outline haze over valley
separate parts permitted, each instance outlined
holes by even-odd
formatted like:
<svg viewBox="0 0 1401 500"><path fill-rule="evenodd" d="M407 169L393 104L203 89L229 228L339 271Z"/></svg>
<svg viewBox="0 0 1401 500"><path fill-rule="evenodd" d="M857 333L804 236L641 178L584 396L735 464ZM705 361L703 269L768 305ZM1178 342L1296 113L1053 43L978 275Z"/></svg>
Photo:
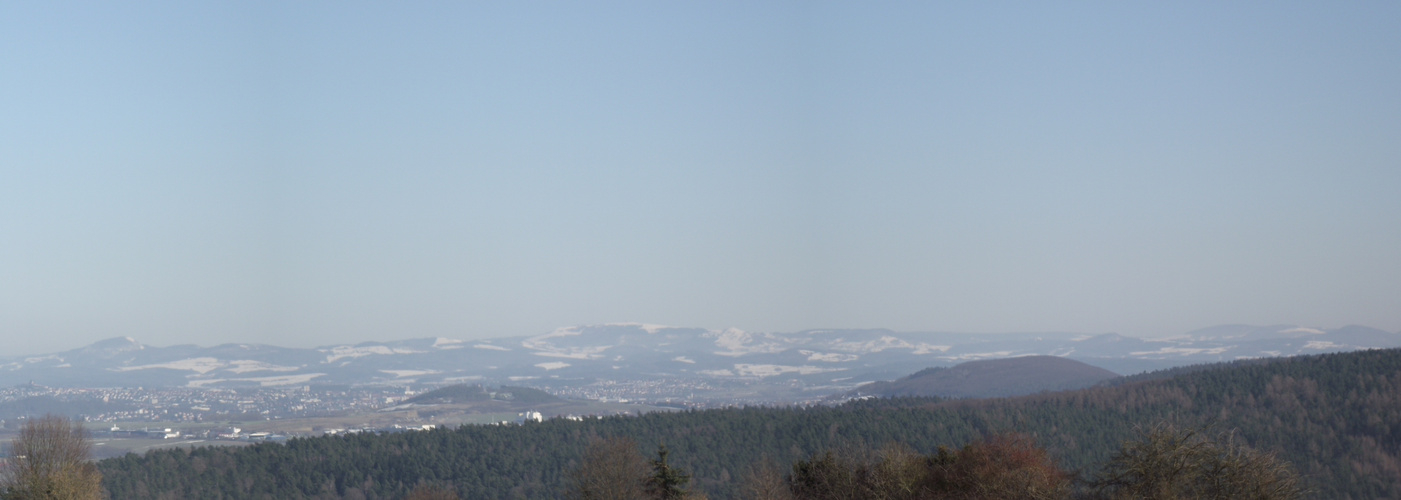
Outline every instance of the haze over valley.
<svg viewBox="0 0 1401 500"><path fill-rule="evenodd" d="M1077 361L1109 374L1126 375L1194 364L1370 349L1401 347L1401 334L1358 325L1327 329L1290 326L1226 325L1192 331L1171 338L1147 340L1112 334L1039 333L971 334L861 330L811 330L796 332L757 332L623 323L559 328L537 336L472 340L436 338L326 346L310 349L251 344L150 346L129 338L110 339L80 348L40 356L0 359L0 386L34 386L58 388L161 388L193 390L351 388L392 393L390 400L334 408L307 405L301 414L382 407L413 393L455 384L534 387L568 399L705 408L743 404L774 405L818 403L871 382L895 380L925 369L949 367L972 361L1052 356ZM188 404L177 419L213 417L220 411ZM977 391L938 394L959 397L1005 396L1013 393ZM1102 376L1076 385L1042 386L1042 391L1093 386ZM1009 369L1013 378L1037 378L1035 370Z"/></svg>
<svg viewBox="0 0 1401 500"><path fill-rule="evenodd" d="M733 2L729 3L75 2L0 2L0 500L79 489L94 498L254 498L385 500L460 498L968 498L959 485L1019 485L1061 500L1243 484L1218 473L1238 469L1295 499L1298 479L1326 498L1401 498L1401 401L1401 195L1401 3L973 3ZM1125 479L1136 444L1188 442L1202 473L1167 486ZM40 456L77 457L21 485L19 471L47 464ZM587 493L612 473L628 494ZM71 444L63 454L29 448L32 442Z"/></svg>

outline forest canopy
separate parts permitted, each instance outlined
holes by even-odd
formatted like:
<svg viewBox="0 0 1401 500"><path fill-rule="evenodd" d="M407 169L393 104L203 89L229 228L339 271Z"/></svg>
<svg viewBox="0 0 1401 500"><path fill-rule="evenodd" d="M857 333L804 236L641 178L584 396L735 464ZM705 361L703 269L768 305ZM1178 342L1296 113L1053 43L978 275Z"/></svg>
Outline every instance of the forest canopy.
<svg viewBox="0 0 1401 500"><path fill-rule="evenodd" d="M940 445L953 450L998 434L1013 433L1032 439L1059 468L1082 477L1096 477L1124 444L1140 438L1144 429L1166 421L1180 427L1229 431L1240 444L1286 461L1305 479L1304 487L1320 498L1401 498L1401 459L1396 455L1401 439L1401 349L1310 356L1200 368L1172 376L1090 389L1003 399L949 400L907 398L859 400L833 407L734 409L661 413L580 421L555 420L518 426L475 426L381 435L366 434L293 439L283 444L263 444L242 448L206 448L156 451L101 461L102 480L114 498L192 497L215 492L226 498L402 498L420 484L448 485L464 498L557 498L569 485L569 472L579 466L591 441L628 437L644 451L665 443L671 464L690 474L689 488L715 498L736 498L750 469L766 461L787 464L819 458L824 451L899 444L920 455L937 455Z"/></svg>

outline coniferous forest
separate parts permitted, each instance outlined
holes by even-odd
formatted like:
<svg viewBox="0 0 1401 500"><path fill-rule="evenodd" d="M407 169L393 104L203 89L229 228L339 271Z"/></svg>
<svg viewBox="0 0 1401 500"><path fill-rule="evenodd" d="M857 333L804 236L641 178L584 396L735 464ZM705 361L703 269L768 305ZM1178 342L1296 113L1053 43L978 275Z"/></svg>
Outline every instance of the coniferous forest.
<svg viewBox="0 0 1401 500"><path fill-rule="evenodd" d="M667 413L577 421L558 420L515 426L473 426L408 433L297 438L283 444L162 450L100 461L104 484L112 498L327 498L402 498L424 485L455 492L462 498L562 498L589 445L605 438L628 438L647 453L665 444L671 464L690 475L690 488L711 498L740 498L745 478L776 463L788 475L795 465L819 463L823 456L898 445L916 453L934 455L941 446L954 449L992 436L1015 434L1033 440L1060 467L1082 478L1096 476L1125 442L1162 423L1228 435L1261 452L1272 453L1295 468L1311 498L1401 498L1401 350L1393 349L1219 364L1156 373L1090 389L1002 399L942 400L917 398L857 400L833 407L787 408L745 408Z"/></svg>

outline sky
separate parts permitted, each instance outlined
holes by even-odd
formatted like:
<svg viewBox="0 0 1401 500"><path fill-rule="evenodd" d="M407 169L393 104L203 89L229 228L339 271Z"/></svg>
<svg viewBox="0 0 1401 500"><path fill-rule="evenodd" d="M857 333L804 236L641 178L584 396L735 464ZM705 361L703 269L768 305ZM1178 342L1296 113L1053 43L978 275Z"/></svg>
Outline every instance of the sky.
<svg viewBox="0 0 1401 500"><path fill-rule="evenodd" d="M1064 331L1164 337L1218 324L1364 325L1401 331L1401 23L1397 2L248 2L4 2L0 14L0 356L53 352L123 335L151 345L257 343L299 347L424 337L477 338L541 334L562 326L626 321L759 331L848 328L970 332Z"/></svg>

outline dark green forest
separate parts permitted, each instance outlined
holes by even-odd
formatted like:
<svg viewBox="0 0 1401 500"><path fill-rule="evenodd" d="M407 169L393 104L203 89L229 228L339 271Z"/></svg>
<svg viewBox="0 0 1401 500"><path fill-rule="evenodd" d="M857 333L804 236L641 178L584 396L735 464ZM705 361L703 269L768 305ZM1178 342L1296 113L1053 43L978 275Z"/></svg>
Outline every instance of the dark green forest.
<svg viewBox="0 0 1401 500"><path fill-rule="evenodd" d="M662 413L581 421L556 420L517 426L473 426L418 432L291 439L284 444L163 450L105 460L98 463L111 498L287 498L401 498L422 484L456 491L463 498L558 498L589 443L605 437L627 437L647 451L666 445L672 464L691 473L691 486L714 498L737 498L745 476L761 464L793 464L832 451L879 448L897 442L918 453L934 453L939 446L958 447L994 434L1015 433L1031 437L1061 467L1088 477L1145 428L1164 422L1231 433L1259 451L1276 452L1299 472L1312 498L1401 498L1401 350L1392 349L1201 366L1130 379L1105 387L1004 399L948 400L909 398L860 400L833 407L732 409Z"/></svg>

